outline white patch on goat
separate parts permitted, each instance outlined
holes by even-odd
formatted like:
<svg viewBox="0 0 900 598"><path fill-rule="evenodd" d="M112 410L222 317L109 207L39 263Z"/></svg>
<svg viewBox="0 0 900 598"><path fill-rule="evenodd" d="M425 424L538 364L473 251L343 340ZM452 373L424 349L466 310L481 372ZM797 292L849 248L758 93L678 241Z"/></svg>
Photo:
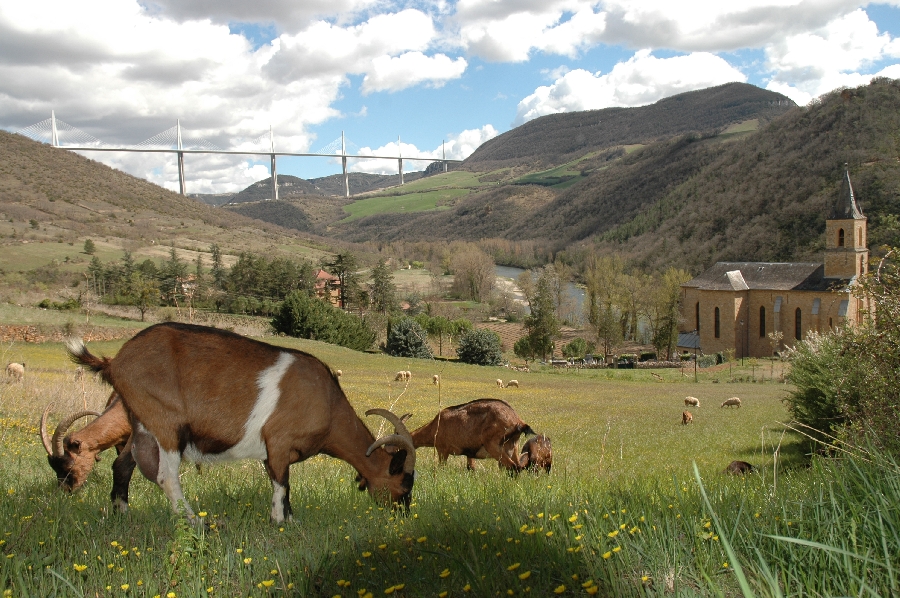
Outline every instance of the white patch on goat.
<svg viewBox="0 0 900 598"><path fill-rule="evenodd" d="M284 507L284 499L286 495L286 488L274 481L272 482L273 490L273 494L271 516L272 521L279 523L283 522L285 518Z"/></svg>
<svg viewBox="0 0 900 598"><path fill-rule="evenodd" d="M165 451L160 446L159 455L159 466L157 478L157 483L163 490L169 499L173 510L177 513L182 512L189 520L194 521L196 518L194 513L184 496L181 486L179 476L179 468L181 461L181 454L177 451Z"/></svg>
<svg viewBox="0 0 900 598"><path fill-rule="evenodd" d="M263 460L267 458L267 451L261 435L261 430L275 410L280 397L280 384L290 366L295 362L295 356L282 351L274 365L261 371L257 377L257 384L259 391L255 404L244 426L244 435L236 444L224 452L216 454L202 454L193 443L186 445L184 456L189 461L207 463L248 459Z"/></svg>

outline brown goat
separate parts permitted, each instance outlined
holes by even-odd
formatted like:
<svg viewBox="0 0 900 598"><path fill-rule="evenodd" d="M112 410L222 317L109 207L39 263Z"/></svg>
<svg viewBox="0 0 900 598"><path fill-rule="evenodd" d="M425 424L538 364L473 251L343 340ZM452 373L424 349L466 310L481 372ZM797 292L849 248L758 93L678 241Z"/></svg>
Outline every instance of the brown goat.
<svg viewBox="0 0 900 598"><path fill-rule="evenodd" d="M47 428L47 418L52 405L46 407L40 420L40 431L42 442L48 456L48 462L56 474L59 486L69 492L77 490L84 484L95 463L100 460L100 452L115 446L118 456L113 465L113 487L110 498L121 511L127 510L129 484L135 465L131 452L125 448L132 431L127 412L119 396L113 391L102 414L91 411L80 411L69 416L59 423L51 438ZM69 435L65 435L69 428L76 420L89 415L99 416L83 428Z"/></svg>
<svg viewBox="0 0 900 598"><path fill-rule="evenodd" d="M80 340L67 343L72 359L103 375L121 397L132 425L132 453L143 474L164 489L173 509L197 521L181 490L178 472L182 458L198 463L254 458L262 460L274 487L270 518L277 523L292 516L289 495L289 466L321 453L342 459L357 469L360 489L367 489L375 497L408 507L414 480L415 450L409 433L397 417L385 410L371 410L366 413L382 415L394 424L395 434L376 439L354 411L333 372L321 360L301 351L270 345L218 329L180 323L164 323L146 328L124 344L114 359L94 357ZM392 454L380 448L387 444L400 448Z"/></svg>
<svg viewBox="0 0 900 598"><path fill-rule="evenodd" d="M686 425L690 423L693 423L693 418L692 414L688 411L683 411L682 418L682 425Z"/></svg>
<svg viewBox="0 0 900 598"><path fill-rule="evenodd" d="M549 475L552 465L552 448L550 439L542 433L531 437L524 444L520 457L520 467L524 469L536 469L543 468Z"/></svg>
<svg viewBox="0 0 900 598"><path fill-rule="evenodd" d="M501 467L517 473L520 469L517 443L522 434L530 435L534 434L531 428L521 420L510 405L504 401L490 398L485 398L442 409L432 421L412 432L414 447L435 447L440 463L445 463L450 455L464 455L467 459L467 469L474 469L474 459L495 458Z"/></svg>
<svg viewBox="0 0 900 598"><path fill-rule="evenodd" d="M725 468L724 473L734 475L741 475L754 472L757 469L751 464L744 461L734 460Z"/></svg>

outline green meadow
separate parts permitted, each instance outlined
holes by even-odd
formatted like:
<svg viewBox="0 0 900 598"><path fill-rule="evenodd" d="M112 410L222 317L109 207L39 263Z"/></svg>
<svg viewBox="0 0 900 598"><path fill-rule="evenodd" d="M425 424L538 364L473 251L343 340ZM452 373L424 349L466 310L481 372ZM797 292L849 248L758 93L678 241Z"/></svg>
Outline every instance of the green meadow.
<svg viewBox="0 0 900 598"><path fill-rule="evenodd" d="M404 193L403 195L377 196L359 200L345 206L344 210L350 214L340 222L348 222L368 216L386 213L405 213L445 209L449 208L448 202L469 194L469 189L450 188L422 192Z"/></svg>
<svg viewBox="0 0 900 598"><path fill-rule="evenodd" d="M6 596L340 596L344 597L405 596L887 596L898 592L900 541L900 479L896 465L848 446L857 457L806 460L799 437L783 427L789 415L782 401L789 387L770 379L770 366L700 371L695 383L693 370L542 370L531 372L359 353L313 341L269 337L268 342L307 350L343 373L341 384L358 414L375 406L413 415L410 426L425 424L443 407L489 396L506 399L527 423L553 440L554 458L552 473L508 475L488 460L469 473L461 456L439 467L432 448L419 449L412 508L407 516L377 503L355 487L355 471L342 461L320 456L292 467L291 492L294 519L280 526L269 523L271 487L261 464L248 461L202 469L182 467L184 493L205 524L194 528L170 511L162 491L135 472L127 514L110 509L112 450L106 453L81 491L69 496L59 491L37 434L43 406L52 401L51 424L76 409L102 407L110 389L90 378L76 382L61 344L6 344L3 357L14 354L28 364L25 382L0 384L0 588ZM755 464L759 472L743 477L726 476L722 469L735 458ZM686 395L699 398L692 425L680 425ZM112 356L122 342L88 343L93 352ZM386 432L382 419L363 417L375 434ZM400 369L414 372L409 385L392 381ZM497 379L518 379L519 389L497 389ZM741 409L718 406L730 396L742 397Z"/></svg>

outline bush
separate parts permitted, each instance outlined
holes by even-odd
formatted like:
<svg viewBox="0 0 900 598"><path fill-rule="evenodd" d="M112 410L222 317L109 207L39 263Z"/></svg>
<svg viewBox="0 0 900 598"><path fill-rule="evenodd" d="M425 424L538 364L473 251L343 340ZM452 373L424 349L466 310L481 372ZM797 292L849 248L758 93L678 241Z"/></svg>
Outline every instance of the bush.
<svg viewBox="0 0 900 598"><path fill-rule="evenodd" d="M641 352L639 359L639 361L643 362L648 361L655 361L657 358L657 354L654 352Z"/></svg>
<svg viewBox="0 0 900 598"><path fill-rule="evenodd" d="M393 356L426 359L432 359L433 355L427 340L427 334L420 324L412 318L404 317L390 325L385 346L385 352Z"/></svg>
<svg viewBox="0 0 900 598"><path fill-rule="evenodd" d="M585 354L593 351L594 347L593 343L588 343L585 339L578 337L563 347L562 352L563 356L567 358L582 359L585 355Z"/></svg>
<svg viewBox="0 0 900 598"><path fill-rule="evenodd" d="M365 320L354 315L346 313L321 300L309 296L306 292L296 291L286 297L277 315L273 318L271 325L276 332L296 337L322 341L361 351L369 349L374 343L376 335Z"/></svg>
<svg viewBox="0 0 900 598"><path fill-rule="evenodd" d="M474 329L467 332L460 338L457 348L457 355L460 361L471 364L480 365L500 365L503 361L501 346L501 340L498 334L488 329Z"/></svg>
<svg viewBox="0 0 900 598"><path fill-rule="evenodd" d="M706 368L714 366L718 363L718 354L711 354L707 355L698 356L697 361L697 366L700 368Z"/></svg>

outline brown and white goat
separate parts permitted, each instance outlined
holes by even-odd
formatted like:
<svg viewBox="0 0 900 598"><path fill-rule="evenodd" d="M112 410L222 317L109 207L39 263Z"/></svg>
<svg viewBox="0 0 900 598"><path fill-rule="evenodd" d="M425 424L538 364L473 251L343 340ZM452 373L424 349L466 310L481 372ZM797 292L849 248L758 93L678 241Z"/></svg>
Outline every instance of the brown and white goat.
<svg viewBox="0 0 900 598"><path fill-rule="evenodd" d="M80 411L67 417L59 423L51 438L47 428L47 420L52 404L46 407L40 420L40 431L42 442L48 456L48 462L56 474L59 487L70 492L77 490L83 485L104 450L115 446L118 456L113 465L113 484L111 499L121 512L127 509L129 485L135 465L130 449L126 447L132 431L127 412L119 396L113 391L102 414L92 411ZM83 428L71 434L65 434L76 420L90 415L99 416Z"/></svg>
<svg viewBox="0 0 900 598"><path fill-rule="evenodd" d="M528 439L523 446L520 458L520 467L524 469L532 469L536 470L542 468L549 474L552 466L552 449L551 440L543 434L538 434Z"/></svg>
<svg viewBox="0 0 900 598"><path fill-rule="evenodd" d="M521 420L510 405L504 401L490 398L484 398L442 409L433 420L412 432L412 439L415 447L435 447L440 463L445 463L450 455L466 455L468 469L474 469L474 459L495 458L501 467L517 472L521 469L518 453L517 443L522 434L533 435L533 430Z"/></svg>
<svg viewBox="0 0 900 598"><path fill-rule="evenodd" d="M178 474L182 457L197 464L250 458L262 460L273 485L271 519L278 523L292 515L289 499L289 466L321 453L344 460L357 470L360 489L367 489L375 498L408 507L414 479L415 451L410 434L395 415L385 410L368 411L385 417L394 424L396 433L376 440L349 403L334 373L322 361L304 352L270 345L222 330L188 324L164 323L147 328L125 343L113 359L93 356L80 340L67 343L73 360L103 375L121 397L132 425L132 453L143 474L163 488L175 512L182 511L192 522L197 519L184 497ZM393 454L381 449L385 444L399 447Z"/></svg>
<svg viewBox="0 0 900 598"><path fill-rule="evenodd" d="M690 412L685 410L682 415L682 425L686 425L690 423L693 423L693 416Z"/></svg>

